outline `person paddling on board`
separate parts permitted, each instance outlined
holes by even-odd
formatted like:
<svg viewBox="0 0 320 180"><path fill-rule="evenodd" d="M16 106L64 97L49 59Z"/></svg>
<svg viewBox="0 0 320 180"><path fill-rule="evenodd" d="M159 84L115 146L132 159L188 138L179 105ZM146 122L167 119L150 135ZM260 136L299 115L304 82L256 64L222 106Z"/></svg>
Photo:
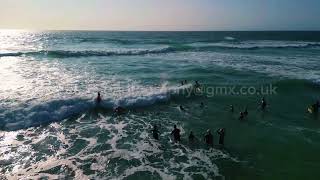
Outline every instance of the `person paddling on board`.
<svg viewBox="0 0 320 180"><path fill-rule="evenodd" d="M207 145L211 147L213 147L213 135L211 133L210 129L208 129L206 135L204 136L204 140Z"/></svg>
<svg viewBox="0 0 320 180"><path fill-rule="evenodd" d="M99 105L102 100L100 92L99 91L96 99L96 101Z"/></svg>
<svg viewBox="0 0 320 180"><path fill-rule="evenodd" d="M263 97L261 101L261 109L264 110L265 110L265 109L267 105L267 103L264 97Z"/></svg>
<svg viewBox="0 0 320 180"><path fill-rule="evenodd" d="M159 140L159 131L156 124L155 126L154 124L153 130L151 130L153 135L154 139Z"/></svg>
<svg viewBox="0 0 320 180"><path fill-rule="evenodd" d="M174 138L174 142L176 143L181 141L180 134L180 129L177 128L175 124L174 126L174 130L171 132L171 136L172 134Z"/></svg>

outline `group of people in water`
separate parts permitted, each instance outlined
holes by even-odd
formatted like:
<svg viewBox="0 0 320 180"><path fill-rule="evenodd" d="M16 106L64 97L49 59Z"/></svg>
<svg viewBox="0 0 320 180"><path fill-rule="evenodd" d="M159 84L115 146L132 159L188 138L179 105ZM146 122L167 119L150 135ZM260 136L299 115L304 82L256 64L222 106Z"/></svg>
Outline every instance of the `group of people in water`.
<svg viewBox="0 0 320 180"><path fill-rule="evenodd" d="M209 147L213 147L214 143L214 139L210 129L209 128L204 136L204 141ZM173 137L173 141L176 143L181 142L181 137L180 133L181 131L175 124L174 126L171 134ZM219 134L219 145L223 146L224 145L225 129L226 128L222 128L217 130L217 134ZM151 130L154 139L159 140L159 136L160 132L157 125L154 125L152 130ZM189 135L188 139L190 143L195 143L197 138L196 137L193 132L192 130Z"/></svg>
<svg viewBox="0 0 320 180"><path fill-rule="evenodd" d="M209 147L213 147L214 143L213 136L210 129L209 128L204 136L204 141ZM179 130L175 124L171 133L174 142L176 143L181 142L180 128ZM224 146L224 140L226 132L225 128L221 128L217 130L217 134L219 135L219 145ZM314 113L318 113L320 108L320 101L315 101L317 102L313 104L308 108L309 112ZM154 139L159 140L159 136L160 132L157 125L154 125L152 130L151 131ZM249 112L247 107L245 107L244 111L241 111L238 119L243 120L248 116ZM265 111L267 107L267 102L264 96L261 100L260 105L259 104L261 111ZM119 106L114 109L114 114L119 115L125 113L126 109L120 106ZM196 137L193 132L194 131L191 131L188 138L190 143L194 143L196 141ZM100 92L99 91L96 100L97 103L100 104L102 100ZM195 81L194 87L197 91L201 86L198 81ZM234 113L234 106L230 104L230 112ZM178 108L182 111L186 111L186 110L181 104ZM187 80L183 80L185 81L181 81L181 85L185 85L187 84ZM200 108L204 108L204 104L202 101L200 104Z"/></svg>

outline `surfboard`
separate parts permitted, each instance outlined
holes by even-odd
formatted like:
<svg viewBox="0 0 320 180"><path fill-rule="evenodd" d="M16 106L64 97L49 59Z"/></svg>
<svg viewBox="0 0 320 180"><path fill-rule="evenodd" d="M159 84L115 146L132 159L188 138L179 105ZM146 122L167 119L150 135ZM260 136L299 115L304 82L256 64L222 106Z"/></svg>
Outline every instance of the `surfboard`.
<svg viewBox="0 0 320 180"><path fill-rule="evenodd" d="M312 114L313 112L313 108L311 107L309 107L307 108L308 112Z"/></svg>

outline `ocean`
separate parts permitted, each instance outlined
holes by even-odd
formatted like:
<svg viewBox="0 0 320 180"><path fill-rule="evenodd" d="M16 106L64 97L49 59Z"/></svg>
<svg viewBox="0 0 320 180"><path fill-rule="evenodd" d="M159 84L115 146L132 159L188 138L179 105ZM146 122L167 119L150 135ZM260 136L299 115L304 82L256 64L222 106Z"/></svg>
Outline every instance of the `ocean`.
<svg viewBox="0 0 320 180"><path fill-rule="evenodd" d="M307 107L320 98L320 32L244 32L120 32L88 31L22 31L0 30L0 172L2 178L15 179L193 179L308 179L317 179L320 175L320 118L315 114L307 113ZM209 148L202 140L208 128L214 136L214 148ZM181 131L181 143L173 143L170 134L175 124ZM222 148L218 143L219 136L216 131L221 128L226 128L225 144ZM153 139L151 131L156 124L160 132L159 140ZM188 140L188 135L192 130L198 140L192 144ZM112 111L119 106L127 111L119 116ZM248 116L239 121L239 112L248 109ZM259 105L264 96L268 107L263 111ZM102 94L102 102L98 105L95 100L98 91ZM199 82L202 88L194 89L195 80ZM230 112L230 105L234 105L234 112Z"/></svg>

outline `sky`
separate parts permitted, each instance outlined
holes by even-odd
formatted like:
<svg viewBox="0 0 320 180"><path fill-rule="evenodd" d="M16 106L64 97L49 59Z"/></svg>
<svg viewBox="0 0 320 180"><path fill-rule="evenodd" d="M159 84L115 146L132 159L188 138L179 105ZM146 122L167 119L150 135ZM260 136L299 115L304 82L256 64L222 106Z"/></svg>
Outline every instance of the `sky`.
<svg viewBox="0 0 320 180"><path fill-rule="evenodd" d="M0 0L0 29L28 29L51 30L149 30L169 31L182 30L190 31L223 30L320 30L320 0Z"/></svg>

